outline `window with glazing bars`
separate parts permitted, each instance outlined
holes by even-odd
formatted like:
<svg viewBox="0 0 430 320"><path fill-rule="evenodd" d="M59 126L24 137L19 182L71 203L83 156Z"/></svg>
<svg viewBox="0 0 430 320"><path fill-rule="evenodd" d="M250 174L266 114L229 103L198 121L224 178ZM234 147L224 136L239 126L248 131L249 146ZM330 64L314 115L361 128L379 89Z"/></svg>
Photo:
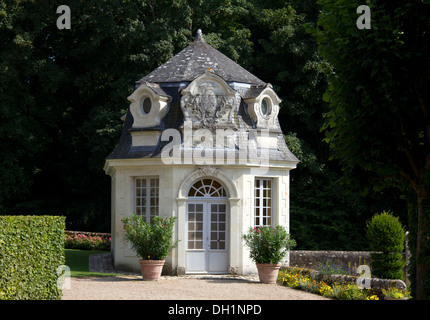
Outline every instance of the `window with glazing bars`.
<svg viewBox="0 0 430 320"><path fill-rule="evenodd" d="M136 214L145 217L146 221L150 222L152 217L158 216L159 212L159 181L158 177L148 177L144 178L135 178L135 208Z"/></svg>
<svg viewBox="0 0 430 320"><path fill-rule="evenodd" d="M254 226L272 226L272 187L273 183L272 179L268 178L255 178L254 199L254 206L255 210L254 215Z"/></svg>

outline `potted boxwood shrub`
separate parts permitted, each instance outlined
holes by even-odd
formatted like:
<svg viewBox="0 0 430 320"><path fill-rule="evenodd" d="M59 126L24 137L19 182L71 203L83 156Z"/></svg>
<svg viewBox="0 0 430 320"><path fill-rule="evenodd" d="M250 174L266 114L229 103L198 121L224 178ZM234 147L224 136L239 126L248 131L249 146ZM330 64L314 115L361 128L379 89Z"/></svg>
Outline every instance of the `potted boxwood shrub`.
<svg viewBox="0 0 430 320"><path fill-rule="evenodd" d="M280 226L271 227L269 226L259 226L261 227L250 228L249 232L242 236L246 246L250 248L250 257L256 264L260 280L263 283L276 283L277 276L280 268L282 259L287 255L288 251L296 245L295 240L291 239L284 227Z"/></svg>
<svg viewBox="0 0 430 320"><path fill-rule="evenodd" d="M141 268L142 276L144 280L157 280L160 278L165 259L171 250L176 247L179 241L172 241L173 230L176 217L164 218L157 216L151 219L151 223L148 223L140 216L133 214L132 216L122 219L124 226L126 241L130 242L133 250L142 258L139 261Z"/></svg>

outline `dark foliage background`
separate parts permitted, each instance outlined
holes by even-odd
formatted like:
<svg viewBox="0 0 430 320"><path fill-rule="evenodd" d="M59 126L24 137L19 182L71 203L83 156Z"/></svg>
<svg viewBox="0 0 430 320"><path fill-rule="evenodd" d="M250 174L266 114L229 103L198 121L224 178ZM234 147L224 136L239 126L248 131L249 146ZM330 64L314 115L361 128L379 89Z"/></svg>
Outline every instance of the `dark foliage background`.
<svg viewBox="0 0 430 320"><path fill-rule="evenodd" d="M359 191L340 184L343 173L337 161L329 161L330 151L321 131L328 105L322 98L328 87L324 71L329 65L319 56L316 39L306 30L315 27L320 7L312 0L265 1L253 0L70 0L65 3L52 0L5 0L0 3L0 208L1 214L52 214L66 216L67 230L110 232L110 179L103 171L104 160L118 141L122 123L120 119L128 107L127 97L133 90L134 82L163 63L190 43L198 28L202 29L206 41L266 82L270 82L283 100L279 117L288 146L302 162L291 173L291 234L298 244L296 249L349 250L368 250L364 233L365 223L376 212L391 210L406 224L406 211L402 193L396 189L372 190L364 197ZM59 30L56 26L56 7L66 3L71 9L71 30Z"/></svg>

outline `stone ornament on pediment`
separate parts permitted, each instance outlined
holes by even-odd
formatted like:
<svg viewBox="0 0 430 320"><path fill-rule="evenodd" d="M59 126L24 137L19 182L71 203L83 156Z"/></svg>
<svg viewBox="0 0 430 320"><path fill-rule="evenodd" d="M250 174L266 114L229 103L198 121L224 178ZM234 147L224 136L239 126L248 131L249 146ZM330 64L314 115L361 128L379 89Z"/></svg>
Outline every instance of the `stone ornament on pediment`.
<svg viewBox="0 0 430 320"><path fill-rule="evenodd" d="M206 127L229 124L234 125L234 118L238 110L239 104L236 98L236 91L229 86L222 78L210 71L207 72L192 82L189 86L182 90L181 107L184 117L184 121L189 121L194 125L199 125Z"/></svg>
<svg viewBox="0 0 430 320"><path fill-rule="evenodd" d="M198 176L203 177L208 176L217 177L218 173L220 169L219 167L211 166L199 166L197 172Z"/></svg>

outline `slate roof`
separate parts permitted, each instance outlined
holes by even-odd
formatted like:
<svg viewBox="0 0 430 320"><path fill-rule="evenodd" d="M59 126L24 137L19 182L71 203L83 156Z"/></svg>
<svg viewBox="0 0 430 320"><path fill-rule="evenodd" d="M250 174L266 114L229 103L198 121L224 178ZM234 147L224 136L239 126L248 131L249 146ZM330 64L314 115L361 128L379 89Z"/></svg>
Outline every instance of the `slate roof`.
<svg viewBox="0 0 430 320"><path fill-rule="evenodd" d="M118 146L114 150L106 159L131 159L154 158L160 158L162 150L170 141L163 141L159 140L158 144L154 146L138 147L132 146L132 140L129 131L133 122L133 118L129 110L128 111ZM299 162L295 155L289 150L285 142L283 135L279 133L277 141L277 148L263 149L259 150L257 158L253 159L258 161L259 159L273 161ZM235 148L235 158L237 163L239 163L241 155L237 146ZM214 165L216 161L216 155L218 151L214 148L212 153L214 158L213 159ZM226 149L224 153L226 159L231 156ZM182 159L184 159L184 152L182 149L181 154ZM265 152L265 154L259 153L261 152ZM253 147L255 153L257 152Z"/></svg>
<svg viewBox="0 0 430 320"><path fill-rule="evenodd" d="M245 83L253 85L265 85L265 83L254 75L220 52L205 42L202 35L201 30L198 30L195 40L188 46L162 65L138 81L139 84L144 81L156 83L185 82L191 82L210 68L218 75L228 82L234 82Z"/></svg>
<svg viewBox="0 0 430 320"><path fill-rule="evenodd" d="M159 95L171 97L169 110L158 127L142 129L136 129L145 131L156 130L161 131L170 128L180 129L184 123L184 117L180 105L181 94L179 84L185 82L191 82L201 75L210 68L227 82L235 82L251 84L251 88L238 89L242 99L256 97L270 84L267 84L212 47L205 42L199 29L195 40L187 47L151 73L136 82L147 85ZM160 158L162 149L170 142L159 140L157 145L140 147L132 146L131 131L136 131L132 129L133 117L129 109L124 120L124 124L119 143L107 159ZM265 149L266 155L259 154L263 159L280 161L298 162L297 158L291 152L286 145L277 118L275 127L279 128L276 148ZM238 113L239 127L246 130L253 128L253 124L246 111L242 100ZM239 151L236 147L236 159L239 159Z"/></svg>

